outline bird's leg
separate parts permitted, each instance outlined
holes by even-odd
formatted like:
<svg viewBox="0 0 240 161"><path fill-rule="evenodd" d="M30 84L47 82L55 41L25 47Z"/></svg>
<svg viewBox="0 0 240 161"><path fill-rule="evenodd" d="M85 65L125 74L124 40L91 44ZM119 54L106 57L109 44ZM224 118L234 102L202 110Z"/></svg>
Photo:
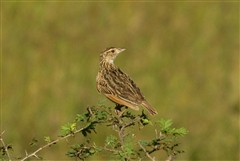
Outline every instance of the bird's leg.
<svg viewBox="0 0 240 161"><path fill-rule="evenodd" d="M122 116L125 111L127 107L122 111L121 112L121 108L125 105L116 104L115 111L115 112L120 118Z"/></svg>

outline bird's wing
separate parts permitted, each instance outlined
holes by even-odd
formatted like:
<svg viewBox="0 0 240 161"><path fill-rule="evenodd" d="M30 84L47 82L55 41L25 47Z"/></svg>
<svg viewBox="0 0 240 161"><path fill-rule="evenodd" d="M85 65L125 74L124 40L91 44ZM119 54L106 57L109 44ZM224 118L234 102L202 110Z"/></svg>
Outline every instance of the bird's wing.
<svg viewBox="0 0 240 161"><path fill-rule="evenodd" d="M106 70L102 71L102 75L97 78L101 78L97 83L97 90L104 94L111 100L121 105L124 105L135 110L137 110L140 108L137 106L141 105L143 100L145 100L140 90L131 79L128 75L123 72L117 67L114 66L111 70Z"/></svg>
<svg viewBox="0 0 240 161"><path fill-rule="evenodd" d="M123 99L127 100L131 102L134 102L139 105L141 104L144 99L145 101L145 99L140 90L129 76L123 72L119 69L118 70L119 76L115 79L119 79L118 81L123 83L124 84L120 85L119 90L120 91L118 96Z"/></svg>
<svg viewBox="0 0 240 161"><path fill-rule="evenodd" d="M107 97L111 100L118 104L126 106L133 109L134 110L139 110L139 107L138 106L131 103L130 104L128 100L124 100L119 98L118 97L111 94L105 94L106 96Z"/></svg>

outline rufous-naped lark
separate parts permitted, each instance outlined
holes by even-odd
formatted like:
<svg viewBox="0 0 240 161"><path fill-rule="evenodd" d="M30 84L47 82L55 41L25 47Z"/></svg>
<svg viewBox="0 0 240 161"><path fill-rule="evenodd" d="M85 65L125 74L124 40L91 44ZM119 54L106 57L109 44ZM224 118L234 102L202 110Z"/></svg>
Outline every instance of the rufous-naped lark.
<svg viewBox="0 0 240 161"><path fill-rule="evenodd" d="M99 70L96 80L97 91L103 94L112 101L116 103L116 109L118 110L123 106L124 106L128 107L134 110L139 110L139 106L141 106L145 107L150 114L153 115L157 114L157 111L148 103L140 90L129 76L122 71L121 69L114 65L114 60L117 56L120 53L126 49L117 48L113 47L109 47L104 50L100 55L100 59Z"/></svg>

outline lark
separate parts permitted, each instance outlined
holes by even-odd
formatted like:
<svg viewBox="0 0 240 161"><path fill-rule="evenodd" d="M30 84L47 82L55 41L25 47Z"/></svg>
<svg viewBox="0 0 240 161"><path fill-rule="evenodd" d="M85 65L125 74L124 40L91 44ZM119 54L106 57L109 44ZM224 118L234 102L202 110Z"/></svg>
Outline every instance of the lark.
<svg viewBox="0 0 240 161"><path fill-rule="evenodd" d="M140 90L129 76L125 73L118 67L114 65L114 61L118 54L124 51L126 49L112 47L108 47L110 48L106 48L102 53L101 51L100 58L99 69L96 80L96 85L98 92L104 94L107 98L116 103L116 105L115 109L121 111L121 107L125 106L130 108L134 110L139 110L139 106L142 106L146 108L149 113L153 116L153 115L157 114L157 111L148 103Z"/></svg>

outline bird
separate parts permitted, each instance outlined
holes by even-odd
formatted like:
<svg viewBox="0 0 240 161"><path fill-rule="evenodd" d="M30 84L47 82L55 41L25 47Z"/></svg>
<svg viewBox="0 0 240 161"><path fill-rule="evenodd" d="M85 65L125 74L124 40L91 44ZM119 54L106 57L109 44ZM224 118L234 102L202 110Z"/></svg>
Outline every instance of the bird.
<svg viewBox="0 0 240 161"><path fill-rule="evenodd" d="M126 49L113 47L108 47L100 53L100 57L99 70L96 79L96 87L98 92L105 95L106 97L116 104L115 110L117 110L121 111L121 107L125 106L137 111L139 110L139 106L142 106L153 116L159 113L148 103L140 90L131 78L118 67L114 64L114 61L118 54L124 51Z"/></svg>

